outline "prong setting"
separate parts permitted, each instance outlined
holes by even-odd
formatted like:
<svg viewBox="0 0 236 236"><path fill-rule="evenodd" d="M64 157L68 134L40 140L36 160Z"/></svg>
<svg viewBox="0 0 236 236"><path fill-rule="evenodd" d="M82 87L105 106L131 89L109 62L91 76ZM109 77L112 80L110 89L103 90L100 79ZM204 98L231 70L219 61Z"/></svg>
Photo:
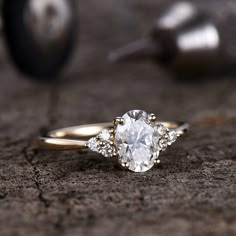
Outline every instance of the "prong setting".
<svg viewBox="0 0 236 236"><path fill-rule="evenodd" d="M154 113L150 113L148 116L148 122L151 123L155 123L157 119L156 115Z"/></svg>
<svg viewBox="0 0 236 236"><path fill-rule="evenodd" d="M104 147L106 144L104 141L99 141L99 146Z"/></svg>
<svg viewBox="0 0 236 236"><path fill-rule="evenodd" d="M130 168L129 167L129 164L126 162L120 162L121 166L126 169Z"/></svg>
<svg viewBox="0 0 236 236"><path fill-rule="evenodd" d="M118 156L118 154L116 150L113 150L113 152L112 156L115 158L119 157Z"/></svg>
<svg viewBox="0 0 236 236"><path fill-rule="evenodd" d="M124 125L124 118L122 117L116 117L114 121L113 122L115 126L122 125Z"/></svg>

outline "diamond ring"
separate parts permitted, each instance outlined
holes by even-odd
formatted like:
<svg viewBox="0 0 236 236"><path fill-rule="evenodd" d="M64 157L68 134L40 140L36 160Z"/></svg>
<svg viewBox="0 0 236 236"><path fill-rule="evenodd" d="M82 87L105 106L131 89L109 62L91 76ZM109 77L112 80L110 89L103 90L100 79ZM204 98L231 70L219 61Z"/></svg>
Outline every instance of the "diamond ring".
<svg viewBox="0 0 236 236"><path fill-rule="evenodd" d="M176 141L176 139L187 131L189 127L188 123L180 122L166 122L158 121L154 114L139 110L133 110L126 113L121 117L117 117L112 123L103 123L71 127L55 130L50 132L44 137L40 137L39 142L40 147L44 149L51 149L66 150L70 149L87 150L93 151L103 155L107 158L116 157L121 165L128 170L135 172L144 172L152 168L156 163L160 163L159 154Z"/></svg>

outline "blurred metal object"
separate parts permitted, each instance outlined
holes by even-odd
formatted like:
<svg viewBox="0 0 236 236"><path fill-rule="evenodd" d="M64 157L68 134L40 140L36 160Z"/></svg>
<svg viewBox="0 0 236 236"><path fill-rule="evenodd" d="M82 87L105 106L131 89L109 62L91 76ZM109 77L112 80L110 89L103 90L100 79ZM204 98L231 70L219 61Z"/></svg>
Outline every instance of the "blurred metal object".
<svg viewBox="0 0 236 236"><path fill-rule="evenodd" d="M200 68L201 69L210 68L215 67L215 63L220 63L221 59L221 43L222 45L220 34L216 25L211 21L207 15L197 9L192 3L186 2L180 2L173 5L164 12L157 20L149 35L149 37L135 42L114 51L109 56L110 61L120 61L152 58L156 59L160 62L169 65L177 70L186 72L191 70L195 72Z"/></svg>
<svg viewBox="0 0 236 236"><path fill-rule="evenodd" d="M2 14L3 28L6 41L11 57L19 69L24 73L37 79L44 79L53 78L61 70L68 60L74 47L77 33L77 18L78 18L74 0L5 0L2 4Z"/></svg>
<svg viewBox="0 0 236 236"><path fill-rule="evenodd" d="M27 29L31 34L35 42L41 50L48 54L57 53L61 46L65 45L67 41L67 34L70 27L72 18L71 17L71 10L66 0L31 0L28 4L27 8L25 12L25 22ZM55 52L51 51L56 50Z"/></svg>

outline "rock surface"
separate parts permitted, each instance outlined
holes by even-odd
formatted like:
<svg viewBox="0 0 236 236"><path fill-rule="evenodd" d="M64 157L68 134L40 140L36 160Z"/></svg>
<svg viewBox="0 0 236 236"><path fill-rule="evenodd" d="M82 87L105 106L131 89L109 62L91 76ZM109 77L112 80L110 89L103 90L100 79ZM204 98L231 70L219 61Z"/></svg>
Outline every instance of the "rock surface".
<svg viewBox="0 0 236 236"><path fill-rule="evenodd" d="M222 79L205 80L201 82L180 81L175 79L173 75L161 68L150 63L111 65L105 60L108 51L136 38L147 30L163 4L168 1L147 0L117 1L99 0L101 1L81 1L80 10L81 37L79 51L72 66L59 84L38 84L25 80L1 59L0 116L0 236L23 236L27 235L42 236L114 235L145 236L155 235L196 236L210 235L219 236L231 236L236 234L236 135L235 131L236 119L236 83L235 76L226 76ZM46 129L97 122L109 121L131 109L141 109L156 113L160 119L185 120L192 124L191 132L185 138L177 140L161 157L161 166L143 174L138 174L122 171L115 163L95 154L87 155L72 152L34 151L34 141L38 135Z"/></svg>

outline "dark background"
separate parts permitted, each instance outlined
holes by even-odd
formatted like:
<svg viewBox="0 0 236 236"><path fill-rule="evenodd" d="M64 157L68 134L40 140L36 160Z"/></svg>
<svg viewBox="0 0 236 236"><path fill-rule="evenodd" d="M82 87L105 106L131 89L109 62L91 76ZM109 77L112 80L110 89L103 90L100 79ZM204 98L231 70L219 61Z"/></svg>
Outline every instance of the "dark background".
<svg viewBox="0 0 236 236"><path fill-rule="evenodd" d="M1 83L0 90L0 236L34 235L38 236L51 235L121 235L134 236L145 235L180 236L199 235L230 236L236 234L236 144L235 126L236 122L236 78L232 75L216 79L212 76L201 82L184 81L176 80L174 76L163 68L147 62L136 64L109 64L106 58L109 51L143 35L150 27L163 6L172 1L158 0L135 0L125 1L92 0L80 2L80 42L72 64L63 77L62 81L50 85L34 83L25 79L15 71L6 61L5 55L2 51L0 74ZM33 147L36 139L42 130L87 123L110 121L115 117L121 115L131 109L140 109L156 113L160 119L175 120L187 120L192 126L189 135L179 140L160 157L162 164L146 173L140 174L120 170L115 161L104 158L96 154L80 155L76 152L35 152ZM209 1L215 6L221 1ZM231 6L232 0L222 5Z"/></svg>

